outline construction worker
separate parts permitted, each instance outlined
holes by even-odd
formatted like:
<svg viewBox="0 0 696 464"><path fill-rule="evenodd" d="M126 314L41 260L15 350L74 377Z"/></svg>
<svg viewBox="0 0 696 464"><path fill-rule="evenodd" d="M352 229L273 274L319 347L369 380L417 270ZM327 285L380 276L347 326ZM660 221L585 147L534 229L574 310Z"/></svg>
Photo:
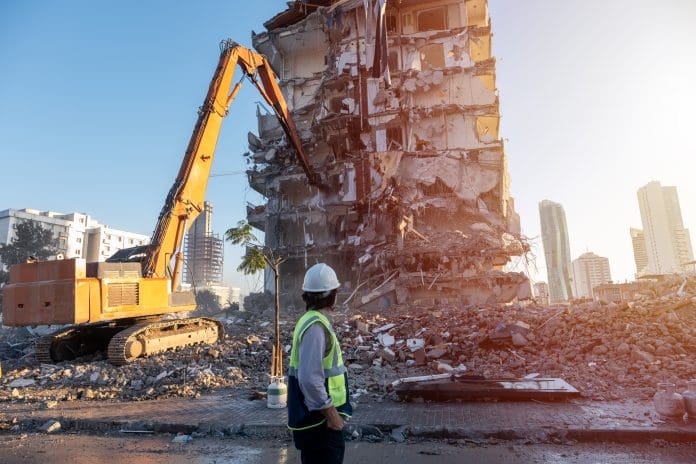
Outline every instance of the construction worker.
<svg viewBox="0 0 696 464"><path fill-rule="evenodd" d="M324 263L318 263L306 271L302 288L306 311L299 320L294 330L289 371L288 396L288 426L293 432L295 447L300 450L302 464L318 463L322 464L343 463L345 444L342 431L346 421L352 415L352 407L349 401L348 382L340 345L332 327L332 314L336 300L336 292L340 285L334 270Z"/></svg>

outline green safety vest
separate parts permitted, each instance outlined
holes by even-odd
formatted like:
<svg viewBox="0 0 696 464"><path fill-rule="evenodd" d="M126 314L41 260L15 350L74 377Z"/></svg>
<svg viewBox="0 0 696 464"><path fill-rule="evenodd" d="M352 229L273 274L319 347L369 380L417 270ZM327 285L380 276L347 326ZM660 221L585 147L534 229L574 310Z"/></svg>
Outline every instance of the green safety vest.
<svg viewBox="0 0 696 464"><path fill-rule="evenodd" d="M348 400L347 375L343 360L340 344L328 318L320 312L315 310L308 310L299 320L294 330L289 369L288 374L289 378L288 393L288 427L292 430L302 430L317 426L325 422L325 418L317 411L309 411L304 403L304 399L301 393L297 379L297 373L300 365L299 352L300 343L305 332L312 324L319 323L323 325L326 333L330 335L330 348L322 361L327 392L338 412L349 418L353 410Z"/></svg>

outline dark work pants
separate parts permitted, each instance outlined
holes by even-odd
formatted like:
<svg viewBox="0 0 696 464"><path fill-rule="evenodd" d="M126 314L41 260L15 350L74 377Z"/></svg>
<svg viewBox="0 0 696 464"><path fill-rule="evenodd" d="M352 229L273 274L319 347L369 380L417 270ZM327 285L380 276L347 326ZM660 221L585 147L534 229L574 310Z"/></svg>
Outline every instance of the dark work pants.
<svg viewBox="0 0 696 464"><path fill-rule="evenodd" d="M335 431L328 428L325 423L317 427L301 431L293 431L293 437L295 446L301 453L301 460L302 464L342 464L345 450L345 443L342 431Z"/></svg>

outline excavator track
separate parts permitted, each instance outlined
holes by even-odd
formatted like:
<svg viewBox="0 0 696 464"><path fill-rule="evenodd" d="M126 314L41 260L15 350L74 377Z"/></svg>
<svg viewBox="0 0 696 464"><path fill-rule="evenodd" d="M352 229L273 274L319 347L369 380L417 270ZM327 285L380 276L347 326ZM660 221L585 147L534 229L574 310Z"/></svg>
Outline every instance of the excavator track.
<svg viewBox="0 0 696 464"><path fill-rule="evenodd" d="M108 360L114 365L124 365L136 359L136 358L164 352L169 350L202 343L214 343L224 335L224 329L222 323L217 320L209 318L192 318L188 319L179 319L150 323L139 323L119 332L112 337L108 347L107 354Z"/></svg>
<svg viewBox="0 0 696 464"><path fill-rule="evenodd" d="M109 323L67 327L36 339L34 355L35 359L42 363L52 363L75 359L82 356L105 350L108 339L124 327Z"/></svg>
<svg viewBox="0 0 696 464"><path fill-rule="evenodd" d="M43 336L37 339L35 343L35 347L34 356L37 361L41 363L45 363L49 364L55 362L51 355L51 347L54 340L54 337L58 335L58 333L54 334Z"/></svg>

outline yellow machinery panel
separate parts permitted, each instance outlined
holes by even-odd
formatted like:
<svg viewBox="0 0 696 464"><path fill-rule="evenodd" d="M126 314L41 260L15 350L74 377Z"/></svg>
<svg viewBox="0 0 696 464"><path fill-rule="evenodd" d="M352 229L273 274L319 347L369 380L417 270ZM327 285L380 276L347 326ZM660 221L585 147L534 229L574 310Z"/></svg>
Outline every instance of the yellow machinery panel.
<svg viewBox="0 0 696 464"><path fill-rule="evenodd" d="M170 293L170 280L165 278L143 278L132 269L139 269L139 264L126 264L92 263L88 265L81 259L69 259L16 265L11 268L10 282L4 289L4 325L19 326L90 323L157 315L172 312L195 310L195 300L192 294L185 292ZM115 273L119 278L101 277Z"/></svg>
<svg viewBox="0 0 696 464"><path fill-rule="evenodd" d="M89 296L90 286L85 273L85 261L81 259L70 259L14 265L10 270L10 283L4 288L3 313L3 324L10 326L19 326L51 324L77 324L89 321Z"/></svg>

